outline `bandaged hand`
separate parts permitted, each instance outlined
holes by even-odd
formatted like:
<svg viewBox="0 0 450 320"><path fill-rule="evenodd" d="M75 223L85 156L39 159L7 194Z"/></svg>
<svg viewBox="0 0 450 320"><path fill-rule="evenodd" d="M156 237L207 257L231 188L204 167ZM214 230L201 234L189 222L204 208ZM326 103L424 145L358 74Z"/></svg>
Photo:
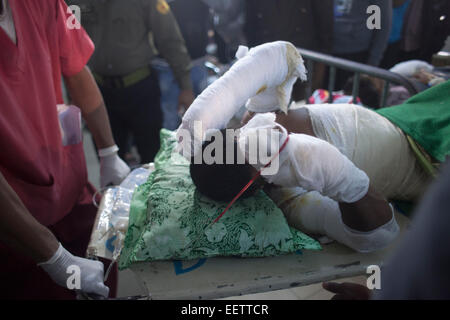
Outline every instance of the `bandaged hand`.
<svg viewBox="0 0 450 320"><path fill-rule="evenodd" d="M100 164L100 183L102 188L103 188L109 185L117 185L121 183L126 177L130 172L130 167L117 155L118 147L115 145L111 147L99 150Z"/></svg>
<svg viewBox="0 0 450 320"><path fill-rule="evenodd" d="M182 123L177 133L178 140L183 140L176 150L180 152L191 147L181 136L181 132L186 130L193 135L195 121L201 121L200 137L204 138L205 133L210 129L223 129L237 112L250 98L255 97L249 104L256 107L258 112L277 110L287 111L292 85L298 77L306 80L306 71L301 56L290 42L278 41L258 46L249 50L241 47L237 54L239 59L226 73L207 88L199 95L183 117ZM200 147L202 141L194 145L193 155Z"/></svg>
<svg viewBox="0 0 450 320"><path fill-rule="evenodd" d="M104 285L103 276L104 278L104 265L100 262L86 259L75 256L69 252L60 244L58 249L51 259L45 262L38 264L44 271L46 271L53 281L59 285L68 289L79 290L85 293L95 294L107 298L109 293L109 288ZM79 269L79 282L76 277Z"/></svg>
<svg viewBox="0 0 450 320"><path fill-rule="evenodd" d="M283 187L291 188L300 187L308 191L318 191L323 195L340 202L352 203L358 201L366 195L369 187L369 178L363 171L358 168L334 146L325 141L312 136L301 134L290 134L288 143L285 148L279 155L277 161L273 163L278 165L278 170L262 170L262 175L267 182ZM272 128L278 132L287 131L275 122L276 118L274 113L265 114L256 114L241 130L241 139L254 134L264 128ZM279 140L279 147L285 142L287 133L275 135ZM258 171L264 163L254 165ZM267 150L266 154L272 152Z"/></svg>
<svg viewBox="0 0 450 320"><path fill-rule="evenodd" d="M287 146L286 151L287 155L281 158L280 166L278 174L266 177L268 181L277 185L285 187L300 187L308 191L317 191L326 196L340 202L352 203L358 201L366 195L369 187L369 178L363 171L359 169L345 156L334 146L323 140L308 135L300 134L290 134L290 140Z"/></svg>

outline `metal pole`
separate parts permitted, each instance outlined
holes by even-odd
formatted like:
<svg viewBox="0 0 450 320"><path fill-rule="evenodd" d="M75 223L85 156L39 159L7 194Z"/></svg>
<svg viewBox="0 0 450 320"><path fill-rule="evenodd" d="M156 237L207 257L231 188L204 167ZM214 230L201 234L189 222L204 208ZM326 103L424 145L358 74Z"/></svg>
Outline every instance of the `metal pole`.
<svg viewBox="0 0 450 320"><path fill-rule="evenodd" d="M328 102L331 103L333 102L333 93L335 84L336 76L336 67L334 66L330 66L329 75L329 83L328 87L329 97Z"/></svg>
<svg viewBox="0 0 450 320"><path fill-rule="evenodd" d="M359 95L359 91L360 73L358 72L357 71L354 75L353 83L352 94L353 98L352 99L352 103L357 103L357 98Z"/></svg>

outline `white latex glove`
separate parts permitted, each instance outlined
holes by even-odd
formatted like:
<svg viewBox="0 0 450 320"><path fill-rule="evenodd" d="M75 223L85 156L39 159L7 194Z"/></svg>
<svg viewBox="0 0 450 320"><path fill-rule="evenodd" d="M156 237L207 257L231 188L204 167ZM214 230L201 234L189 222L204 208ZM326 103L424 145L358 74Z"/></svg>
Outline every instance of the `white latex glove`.
<svg viewBox="0 0 450 320"><path fill-rule="evenodd" d="M183 117L182 123L177 132L178 142L177 151L189 158L199 150L206 133L209 129L223 129L240 108L245 105L248 99L257 96L251 105L260 106L259 112L267 111L267 109L287 111L292 85L299 76L304 81L306 77L306 72L301 55L291 43L282 41L267 43L253 48L247 52L247 48L241 46L237 54L239 60L220 78L214 82L199 95ZM201 128L194 130L195 121L201 121ZM186 139L186 134L195 135L196 140ZM193 148L191 153L192 144Z"/></svg>
<svg viewBox="0 0 450 320"><path fill-rule="evenodd" d="M120 184L126 177L130 173L130 169L128 165L118 156L117 151L119 150L117 146L112 146L112 147L101 149L99 150L100 164L100 179L101 189L111 184L116 185Z"/></svg>
<svg viewBox="0 0 450 320"><path fill-rule="evenodd" d="M69 252L60 244L58 249L51 259L46 262L37 265L41 267L46 271L54 282L63 287L70 289L79 290L85 293L95 294L107 298L109 293L109 288L104 285L103 276L104 278L104 267L102 262L90 260L75 256ZM80 272L79 274L80 278L78 283L74 278L77 273L73 271L78 267Z"/></svg>
<svg viewBox="0 0 450 320"><path fill-rule="evenodd" d="M300 187L308 191L316 191L339 202L354 203L366 195L369 187L369 178L363 171L359 169L344 155L334 146L323 140L305 134L290 134L286 148L280 153L278 161L278 171L270 170L263 170L262 175L267 182L283 187L291 188ZM257 114L241 129L242 135L252 135L259 128L277 128L282 127L275 122L275 114ZM286 138L285 129L278 136L280 140L278 145L282 145ZM252 164L256 169L260 169L265 163ZM274 153L269 150L265 154ZM238 138L241 142L243 137Z"/></svg>

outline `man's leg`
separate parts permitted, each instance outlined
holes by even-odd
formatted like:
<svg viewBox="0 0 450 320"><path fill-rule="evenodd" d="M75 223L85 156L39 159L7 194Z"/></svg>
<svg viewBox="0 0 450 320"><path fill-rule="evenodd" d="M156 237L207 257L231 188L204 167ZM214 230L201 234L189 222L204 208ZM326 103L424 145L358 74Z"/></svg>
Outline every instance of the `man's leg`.
<svg viewBox="0 0 450 320"><path fill-rule="evenodd" d="M163 114L163 127L169 130L176 130L178 127L181 121L178 115L178 98L180 91L179 87L169 66L157 66L158 75L161 93L161 107Z"/></svg>
<svg viewBox="0 0 450 320"><path fill-rule="evenodd" d="M147 163L152 162L160 147L160 141L159 134L162 127L163 116L160 105L160 90L156 72L153 72L149 77L132 87L128 88L128 94L132 104L130 122L130 127L141 159L141 163Z"/></svg>
<svg viewBox="0 0 450 320"><path fill-rule="evenodd" d="M129 111L130 107L126 97L126 93L124 89L120 89L106 88L99 86L100 89L105 102L106 109L107 109L114 140L119 148L118 156L125 160L125 156L130 150L131 144L130 146L129 122L128 118L130 117Z"/></svg>
<svg viewBox="0 0 450 320"><path fill-rule="evenodd" d="M193 85L194 93L195 97L202 93L203 90L207 87L208 83L208 71L204 64L204 60L202 60L192 67L191 72L191 78Z"/></svg>

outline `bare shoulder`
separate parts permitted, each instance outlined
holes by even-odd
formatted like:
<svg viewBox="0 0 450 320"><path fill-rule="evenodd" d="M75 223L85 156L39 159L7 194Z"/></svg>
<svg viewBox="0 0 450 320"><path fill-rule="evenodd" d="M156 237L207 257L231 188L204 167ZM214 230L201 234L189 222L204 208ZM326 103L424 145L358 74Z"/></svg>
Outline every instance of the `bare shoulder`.
<svg viewBox="0 0 450 320"><path fill-rule="evenodd" d="M305 134L308 135L315 136L313 129L311 120L310 115L308 109L304 107L299 108L294 110L289 110L287 114L281 113L277 113L276 118L276 122L285 127L288 132L293 133Z"/></svg>

